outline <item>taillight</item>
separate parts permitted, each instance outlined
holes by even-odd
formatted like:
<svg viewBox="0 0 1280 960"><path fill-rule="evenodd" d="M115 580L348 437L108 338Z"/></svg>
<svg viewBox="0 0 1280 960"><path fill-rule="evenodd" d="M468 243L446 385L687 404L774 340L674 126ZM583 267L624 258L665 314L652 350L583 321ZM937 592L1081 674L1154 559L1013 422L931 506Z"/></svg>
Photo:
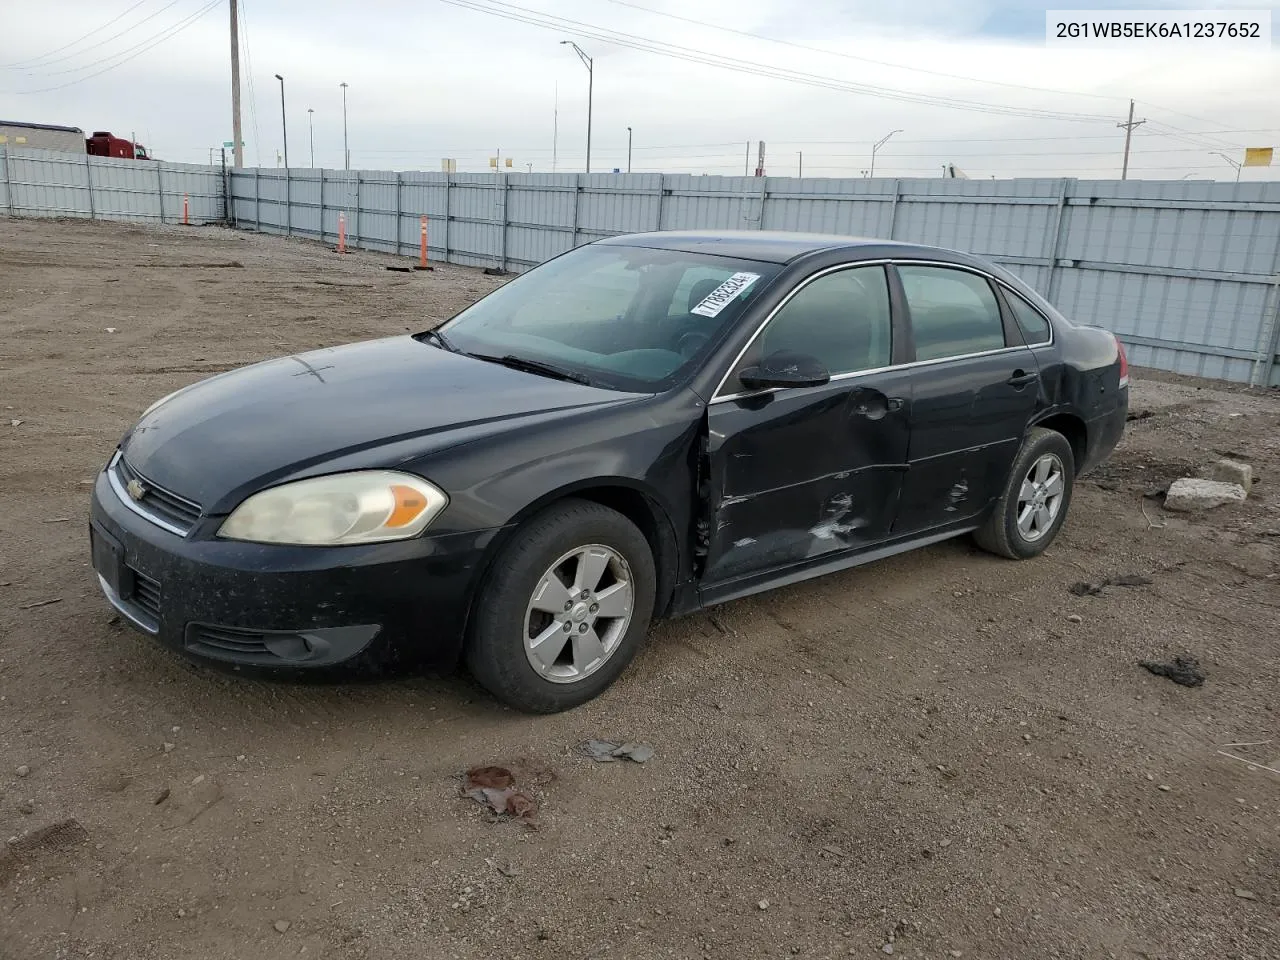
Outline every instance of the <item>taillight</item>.
<svg viewBox="0 0 1280 960"><path fill-rule="evenodd" d="M1123 344L1118 340L1116 341L1119 361L1119 387L1127 387L1129 383L1128 362Z"/></svg>

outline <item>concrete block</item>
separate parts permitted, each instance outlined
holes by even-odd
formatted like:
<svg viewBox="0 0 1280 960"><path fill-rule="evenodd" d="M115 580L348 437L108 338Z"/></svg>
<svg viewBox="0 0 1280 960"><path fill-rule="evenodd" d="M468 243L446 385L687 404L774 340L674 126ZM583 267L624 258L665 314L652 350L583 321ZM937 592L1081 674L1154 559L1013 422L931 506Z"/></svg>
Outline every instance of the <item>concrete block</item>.
<svg viewBox="0 0 1280 960"><path fill-rule="evenodd" d="M1184 512L1188 512L1211 509L1225 504L1245 501L1247 495L1244 487L1237 483L1229 483L1212 480L1195 478L1182 478L1173 482L1169 488L1164 505L1167 509Z"/></svg>
<svg viewBox="0 0 1280 960"><path fill-rule="evenodd" d="M1221 482L1239 484L1248 493L1251 489L1253 474L1251 465L1228 459L1223 459L1215 462L1208 469L1205 475L1207 479Z"/></svg>

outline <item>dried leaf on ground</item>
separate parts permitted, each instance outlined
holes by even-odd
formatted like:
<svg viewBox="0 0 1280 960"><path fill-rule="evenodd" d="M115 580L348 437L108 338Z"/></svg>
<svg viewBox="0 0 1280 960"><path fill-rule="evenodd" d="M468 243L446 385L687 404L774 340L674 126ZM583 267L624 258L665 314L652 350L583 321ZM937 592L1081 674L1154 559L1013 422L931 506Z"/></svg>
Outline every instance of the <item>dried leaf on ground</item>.
<svg viewBox="0 0 1280 960"><path fill-rule="evenodd" d="M1172 663L1167 663L1155 661L1140 661L1138 664L1153 674L1166 677L1174 682L1184 686L1195 687L1203 684L1205 676L1200 669L1198 661L1194 658L1188 657L1175 657Z"/></svg>

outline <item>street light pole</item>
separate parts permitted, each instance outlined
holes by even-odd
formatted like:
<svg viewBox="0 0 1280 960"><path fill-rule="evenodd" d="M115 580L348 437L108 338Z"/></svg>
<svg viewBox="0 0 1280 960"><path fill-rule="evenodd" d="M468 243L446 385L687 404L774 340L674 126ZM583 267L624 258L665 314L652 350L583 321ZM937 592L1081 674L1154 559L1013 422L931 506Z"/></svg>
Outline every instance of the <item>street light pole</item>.
<svg viewBox="0 0 1280 960"><path fill-rule="evenodd" d="M895 129L873 145L871 153L871 163L869 173L869 178L874 178L874 173L876 153L891 137L897 133L903 131L900 129Z"/></svg>
<svg viewBox="0 0 1280 960"><path fill-rule="evenodd" d="M314 154L314 129L313 120L314 108L308 108L309 131L310 147L310 168L315 169Z"/></svg>
<svg viewBox="0 0 1280 960"><path fill-rule="evenodd" d="M287 125L285 107L284 77L277 73L274 77L280 81L281 97L282 125L282 134L284 142L284 165L287 170L289 167L287 137Z"/></svg>
<svg viewBox="0 0 1280 960"><path fill-rule="evenodd" d="M349 157L347 122L347 90L348 84L341 81L340 86L343 92L343 132L344 154L344 169L350 170Z"/></svg>
<svg viewBox="0 0 1280 960"><path fill-rule="evenodd" d="M566 40L559 42L563 45L570 45L586 67L589 75L588 98L588 109L586 155L586 172L590 174L591 156L591 146L593 99L593 59L589 56L573 41Z"/></svg>
<svg viewBox="0 0 1280 960"><path fill-rule="evenodd" d="M628 138L627 167L627 173L630 174L632 166L632 126L627 126Z"/></svg>
<svg viewBox="0 0 1280 960"><path fill-rule="evenodd" d="M1242 164L1225 154L1220 152L1214 151L1214 155L1218 156L1225 160L1235 168L1236 172L1235 183L1239 182L1242 168Z"/></svg>

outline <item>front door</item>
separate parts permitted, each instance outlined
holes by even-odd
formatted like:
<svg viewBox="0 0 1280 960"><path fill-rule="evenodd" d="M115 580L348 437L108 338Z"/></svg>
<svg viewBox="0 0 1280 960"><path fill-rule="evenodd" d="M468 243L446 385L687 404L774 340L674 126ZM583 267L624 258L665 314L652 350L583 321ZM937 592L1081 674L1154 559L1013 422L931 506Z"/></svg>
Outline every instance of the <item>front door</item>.
<svg viewBox="0 0 1280 960"><path fill-rule="evenodd" d="M859 548L886 539L893 523L907 457L910 373L890 370L893 338L886 270L879 265L842 268L820 274L800 286L766 324L709 406L710 502L708 551L702 580L708 596L731 591L737 583L819 556ZM833 377L826 385L750 392L738 381L737 372L780 350L820 359Z"/></svg>
<svg viewBox="0 0 1280 960"><path fill-rule="evenodd" d="M971 519L987 507L1001 493L1039 398L1039 369L1034 355L1003 316L990 282L981 274L942 266L902 264L896 268L902 282L914 343L916 356L909 459L895 534L919 533Z"/></svg>

